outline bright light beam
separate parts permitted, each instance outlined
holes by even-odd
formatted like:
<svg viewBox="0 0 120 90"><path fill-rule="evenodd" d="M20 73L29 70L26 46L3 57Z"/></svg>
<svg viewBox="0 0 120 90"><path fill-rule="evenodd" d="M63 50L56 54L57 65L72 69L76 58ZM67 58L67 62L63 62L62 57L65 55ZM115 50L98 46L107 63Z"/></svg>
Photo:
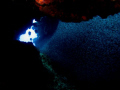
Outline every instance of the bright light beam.
<svg viewBox="0 0 120 90"><path fill-rule="evenodd" d="M37 33L36 35L34 28L33 30L33 26L32 25L30 29L28 28L25 33L25 34L20 35L19 40L19 41L24 42L32 42L35 47L35 43L33 41L36 37L37 39Z"/></svg>
<svg viewBox="0 0 120 90"><path fill-rule="evenodd" d="M33 30L34 26L31 26L31 28L28 28L25 33L25 34L20 35L19 40L19 41L29 43L27 42L32 42L35 47L34 38L35 40L38 36L36 32L35 33L35 29L34 28ZM37 22L34 18L32 22L33 23L37 23Z"/></svg>

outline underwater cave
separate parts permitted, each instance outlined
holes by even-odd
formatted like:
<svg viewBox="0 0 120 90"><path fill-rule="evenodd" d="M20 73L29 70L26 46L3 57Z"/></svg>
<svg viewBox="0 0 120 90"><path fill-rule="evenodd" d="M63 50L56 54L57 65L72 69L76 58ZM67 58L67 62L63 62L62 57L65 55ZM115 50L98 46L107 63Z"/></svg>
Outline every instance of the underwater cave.
<svg viewBox="0 0 120 90"><path fill-rule="evenodd" d="M70 90L91 89L95 89L102 88L100 89L109 88L119 88L120 74L120 0L67 0L6 0L0 3L5 5L2 6L1 17L2 22L1 27L1 48L0 71L0 89L25 89L58 90Z"/></svg>

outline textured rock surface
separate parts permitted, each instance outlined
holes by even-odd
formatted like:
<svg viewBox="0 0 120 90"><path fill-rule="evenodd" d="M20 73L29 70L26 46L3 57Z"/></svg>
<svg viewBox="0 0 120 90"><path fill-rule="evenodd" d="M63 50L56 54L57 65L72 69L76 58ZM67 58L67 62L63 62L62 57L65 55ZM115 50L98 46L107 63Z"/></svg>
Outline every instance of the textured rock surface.
<svg viewBox="0 0 120 90"><path fill-rule="evenodd" d="M77 82L78 86L83 87L87 87L87 83L89 87L90 82L98 82L93 84L92 83L93 87L103 87L113 87L119 86L117 82L118 81L120 80L120 55L120 31L119 25L120 27L119 19L120 21L120 13L113 16L111 16L106 19L102 19L98 16L88 21L79 23L71 23L59 22L58 26L56 31L52 37L49 41L44 47L42 52L47 54L49 57L53 59L53 63L56 63L55 66L56 71L63 74L68 76L72 80L70 81L74 83Z"/></svg>
<svg viewBox="0 0 120 90"><path fill-rule="evenodd" d="M112 15L119 12L120 10L120 0L34 0L36 1L36 5L38 6L40 11L46 13L44 14L49 15L53 17L56 17L62 20L62 21L69 22L76 22L85 21L90 19L97 15L102 16L100 17L105 18L109 15Z"/></svg>

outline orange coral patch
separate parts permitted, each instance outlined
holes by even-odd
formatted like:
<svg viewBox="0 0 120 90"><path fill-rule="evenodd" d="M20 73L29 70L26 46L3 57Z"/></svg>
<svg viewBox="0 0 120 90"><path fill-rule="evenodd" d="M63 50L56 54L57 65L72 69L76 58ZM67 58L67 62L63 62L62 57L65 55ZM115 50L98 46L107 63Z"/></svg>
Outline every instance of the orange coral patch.
<svg viewBox="0 0 120 90"><path fill-rule="evenodd" d="M52 3L54 0L35 0L37 3L41 5L46 4Z"/></svg>
<svg viewBox="0 0 120 90"><path fill-rule="evenodd" d="M86 16L82 16L83 21L84 20L87 20Z"/></svg>

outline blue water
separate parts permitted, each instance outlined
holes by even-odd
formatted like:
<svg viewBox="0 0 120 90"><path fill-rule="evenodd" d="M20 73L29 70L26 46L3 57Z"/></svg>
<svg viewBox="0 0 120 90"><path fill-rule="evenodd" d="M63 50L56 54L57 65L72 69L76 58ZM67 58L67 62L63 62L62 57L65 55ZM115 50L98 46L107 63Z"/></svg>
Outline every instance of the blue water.
<svg viewBox="0 0 120 90"><path fill-rule="evenodd" d="M78 80L95 80L101 77L105 79L110 78L109 74L114 72L119 71L120 65L120 17L120 13L119 13L112 16L111 15L104 19L98 16L94 17L88 21L83 21L79 23L75 23L71 22L67 23L59 20L53 20L49 18L45 18L43 17L42 21L39 22L37 27L38 31L40 37L38 41L36 41L36 46L40 51L41 52L47 54L53 61L53 62L57 63L61 66L55 68L65 68L65 69L67 73L72 75L74 74Z"/></svg>
<svg viewBox="0 0 120 90"><path fill-rule="evenodd" d="M90 20L85 22L85 21L78 23L66 23L61 21L60 20L56 30L56 31L53 35L46 43L42 49L41 52L45 53L46 54L61 66L61 67L58 68L65 67L65 69L67 69L69 74L73 74L78 78L76 79L82 80L86 79L87 80L94 80L100 77L102 77L106 79L110 77L109 74L114 72L117 71L120 66L120 13L119 13L112 16L107 17L109 18L103 19L101 17L97 16Z"/></svg>

